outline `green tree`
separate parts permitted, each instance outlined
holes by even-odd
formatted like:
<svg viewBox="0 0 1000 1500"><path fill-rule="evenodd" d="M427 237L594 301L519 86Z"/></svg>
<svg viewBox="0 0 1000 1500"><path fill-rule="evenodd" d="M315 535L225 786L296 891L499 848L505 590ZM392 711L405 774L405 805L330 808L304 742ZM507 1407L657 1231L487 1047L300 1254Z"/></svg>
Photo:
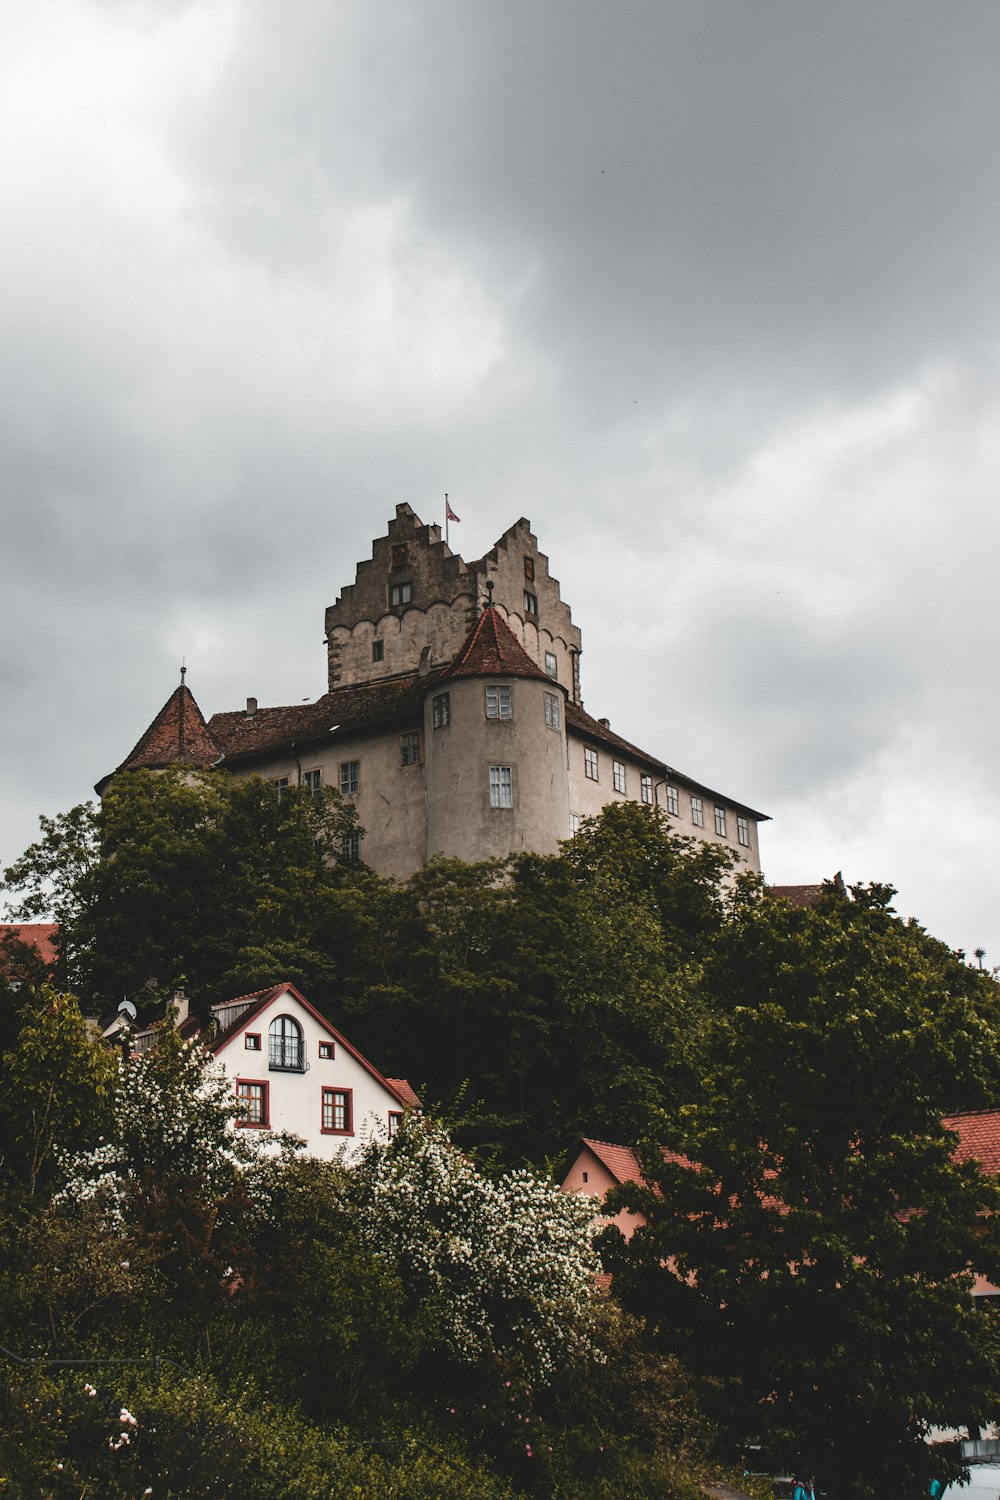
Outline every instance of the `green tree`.
<svg viewBox="0 0 1000 1500"><path fill-rule="evenodd" d="M854 1497L923 1492L942 1465L923 1442L930 1425L956 1426L992 1417L1000 1394L1000 1364L992 1320L972 1305L970 1267L996 1277L1000 1269L993 1219L1000 1207L1000 1188L970 1163L957 1164L940 1117L951 1109L995 1099L998 1080L997 988L923 932L893 916L886 887L858 887L850 896L831 885L816 910L798 910L746 887L731 922L720 930L703 978L713 1011L701 1097L662 1121L641 1155L648 1185L620 1189L611 1201L641 1211L647 1221L627 1245L611 1230L605 1248L623 1298L646 1317L659 1339L705 1377L705 1390L736 1443L759 1436L775 1464L815 1475L832 1494ZM687 1160L664 1158L664 1145Z"/></svg>

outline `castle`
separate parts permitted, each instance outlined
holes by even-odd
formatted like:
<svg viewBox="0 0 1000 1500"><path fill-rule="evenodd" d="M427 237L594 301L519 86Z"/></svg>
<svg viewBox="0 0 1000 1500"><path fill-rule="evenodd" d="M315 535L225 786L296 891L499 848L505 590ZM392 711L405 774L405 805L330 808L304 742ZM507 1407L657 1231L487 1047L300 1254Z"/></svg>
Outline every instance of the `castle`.
<svg viewBox="0 0 1000 1500"><path fill-rule="evenodd" d="M583 820L615 800L632 799L664 810L679 833L731 847L740 868L759 871L758 825L767 816L711 789L622 738L583 709L580 672L581 636L526 519L514 523L484 557L468 564L443 541L439 526L423 524L408 504L399 504L385 536L374 540L371 559L358 563L355 580L326 611L328 690L312 704L263 709L251 698L242 710L217 713L206 721L184 679L118 770L181 764L224 767L235 775L261 775L279 786L332 787L356 804L364 839L347 841L343 856L361 858L380 874L405 878L436 854L474 861L524 850L552 854Z"/></svg>

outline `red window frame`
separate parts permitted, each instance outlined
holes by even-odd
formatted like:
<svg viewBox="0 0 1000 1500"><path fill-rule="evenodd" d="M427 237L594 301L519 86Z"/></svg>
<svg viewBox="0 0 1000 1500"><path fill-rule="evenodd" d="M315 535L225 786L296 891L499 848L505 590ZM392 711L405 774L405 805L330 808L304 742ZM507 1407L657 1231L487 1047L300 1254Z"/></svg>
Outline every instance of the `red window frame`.
<svg viewBox="0 0 1000 1500"><path fill-rule="evenodd" d="M239 1128L269 1128L269 1081L254 1079L237 1079L235 1087L236 1099L238 1103L245 1102L241 1095L241 1090L253 1088L259 1088L261 1092L261 1120L236 1117L233 1123ZM245 1101L248 1105L251 1097L247 1095Z"/></svg>
<svg viewBox="0 0 1000 1500"><path fill-rule="evenodd" d="M321 1091L321 1133L337 1135L353 1135L353 1090L324 1086ZM334 1124L326 1125L328 1107L331 1121L336 1120L336 1096L341 1096L344 1101L344 1111L345 1125L341 1127Z"/></svg>
<svg viewBox="0 0 1000 1500"><path fill-rule="evenodd" d="M245 1039L245 1050L258 1051L262 1051L261 1038L261 1033L247 1032L244 1033Z"/></svg>
<svg viewBox="0 0 1000 1500"><path fill-rule="evenodd" d="M332 1040L320 1039L318 1043L318 1058L325 1060L333 1060L335 1057L335 1044Z"/></svg>

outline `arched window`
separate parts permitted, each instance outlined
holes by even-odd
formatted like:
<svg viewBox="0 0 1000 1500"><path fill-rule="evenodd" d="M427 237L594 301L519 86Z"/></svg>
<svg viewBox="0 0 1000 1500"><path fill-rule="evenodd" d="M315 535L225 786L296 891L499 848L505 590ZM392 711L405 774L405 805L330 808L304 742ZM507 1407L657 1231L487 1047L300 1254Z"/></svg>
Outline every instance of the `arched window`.
<svg viewBox="0 0 1000 1500"><path fill-rule="evenodd" d="M277 1016L271 1023L269 1030L269 1068L275 1070L302 1071L304 1067L304 1053L302 1029L293 1017L286 1015Z"/></svg>

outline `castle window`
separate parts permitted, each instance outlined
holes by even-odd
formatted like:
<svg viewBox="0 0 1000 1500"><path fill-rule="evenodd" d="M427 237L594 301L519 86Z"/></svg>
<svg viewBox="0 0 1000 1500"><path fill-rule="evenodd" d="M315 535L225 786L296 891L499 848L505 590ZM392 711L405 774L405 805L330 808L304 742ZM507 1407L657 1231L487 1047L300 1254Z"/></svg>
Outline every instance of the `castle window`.
<svg viewBox="0 0 1000 1500"><path fill-rule="evenodd" d="M595 782L599 781L599 761L598 752L590 747L584 747L584 762L585 776Z"/></svg>
<svg viewBox="0 0 1000 1500"><path fill-rule="evenodd" d="M284 794L288 789L289 783L288 777L273 778L270 783L276 790L279 802Z"/></svg>
<svg viewBox="0 0 1000 1500"><path fill-rule="evenodd" d="M485 692L485 714L487 719L508 720L512 718L511 695L511 687L506 685L487 685Z"/></svg>
<svg viewBox="0 0 1000 1500"><path fill-rule="evenodd" d="M543 693L544 703L544 718L547 726L558 730L560 726L560 707L558 695L547 691Z"/></svg>
<svg viewBox="0 0 1000 1500"><path fill-rule="evenodd" d="M626 791L626 768L624 764L614 759L613 764L613 782L614 790L624 794Z"/></svg>
<svg viewBox="0 0 1000 1500"><path fill-rule="evenodd" d="M680 816L679 794L677 788L668 785L666 788L666 803L668 812L675 816Z"/></svg>
<svg viewBox="0 0 1000 1500"><path fill-rule="evenodd" d="M398 607L410 603L412 599L412 582L407 582L390 585L389 598L390 607Z"/></svg>
<svg viewBox="0 0 1000 1500"><path fill-rule="evenodd" d="M737 822L738 842L745 847L750 847L750 841L748 819L743 816L737 816Z"/></svg>
<svg viewBox="0 0 1000 1500"><path fill-rule="evenodd" d="M393 570L406 566L408 559L408 549L406 544L393 544L391 551L391 566Z"/></svg>
<svg viewBox="0 0 1000 1500"><path fill-rule="evenodd" d="M652 804L653 800L652 777L647 774L642 774L640 778L640 793L641 801L645 804Z"/></svg>
<svg viewBox="0 0 1000 1500"><path fill-rule="evenodd" d="M307 770L303 773L303 784L311 795L315 795L320 791L322 783L322 773L320 768L316 768Z"/></svg>
<svg viewBox="0 0 1000 1500"><path fill-rule="evenodd" d="M724 808L716 806L714 812L715 832L722 837L727 837L726 813Z"/></svg>
<svg viewBox="0 0 1000 1500"><path fill-rule="evenodd" d="M548 676L554 680L558 680L558 664L556 655L552 652L546 651L544 659L545 665L545 671Z"/></svg>
<svg viewBox="0 0 1000 1500"><path fill-rule="evenodd" d="M352 1090L336 1089L323 1087L321 1097L321 1133L344 1134L352 1134Z"/></svg>
<svg viewBox="0 0 1000 1500"><path fill-rule="evenodd" d="M581 815L574 813L570 813L569 820L571 836L579 832L581 825Z"/></svg>
<svg viewBox="0 0 1000 1500"><path fill-rule="evenodd" d="M269 1123L268 1104L268 1083L264 1081L247 1081L236 1082L236 1095L237 1113L234 1119L234 1124L239 1127L248 1127L267 1128Z"/></svg>
<svg viewBox="0 0 1000 1500"><path fill-rule="evenodd" d="M360 858L360 834L356 831L342 834L341 841L340 859L345 863L358 863Z"/></svg>
<svg viewBox="0 0 1000 1500"><path fill-rule="evenodd" d="M432 716L433 728L437 729L450 726L451 721L450 708L450 694L446 692L435 696L432 701Z"/></svg>
<svg viewBox="0 0 1000 1500"><path fill-rule="evenodd" d="M340 790L342 795L350 795L358 792L360 784L360 760L353 760L340 764Z"/></svg>
<svg viewBox="0 0 1000 1500"><path fill-rule="evenodd" d="M320 1040L318 1044L318 1055L321 1060L333 1060L335 1057L335 1042L326 1040Z"/></svg>
<svg viewBox="0 0 1000 1500"><path fill-rule="evenodd" d="M384 661L384 640L377 639L372 642L372 659L373 663L378 663Z"/></svg>
<svg viewBox="0 0 1000 1500"><path fill-rule="evenodd" d="M490 806L494 808L509 809L513 807L512 783L512 770L511 766L491 765L489 771Z"/></svg>
<svg viewBox="0 0 1000 1500"><path fill-rule="evenodd" d="M526 589L523 594L523 601L525 614L537 617L538 613L538 603L537 596Z"/></svg>
<svg viewBox="0 0 1000 1500"><path fill-rule="evenodd" d="M400 740L400 765L405 766L420 764L420 737L417 731L401 733Z"/></svg>
<svg viewBox="0 0 1000 1500"><path fill-rule="evenodd" d="M524 576L526 580L530 582L534 580L535 576L535 568L534 559L528 555L524 555Z"/></svg>
<svg viewBox="0 0 1000 1500"><path fill-rule="evenodd" d="M696 826L700 827L704 826L704 819L702 799L696 796L691 796L691 809L692 823Z"/></svg>

